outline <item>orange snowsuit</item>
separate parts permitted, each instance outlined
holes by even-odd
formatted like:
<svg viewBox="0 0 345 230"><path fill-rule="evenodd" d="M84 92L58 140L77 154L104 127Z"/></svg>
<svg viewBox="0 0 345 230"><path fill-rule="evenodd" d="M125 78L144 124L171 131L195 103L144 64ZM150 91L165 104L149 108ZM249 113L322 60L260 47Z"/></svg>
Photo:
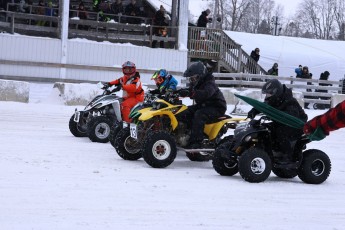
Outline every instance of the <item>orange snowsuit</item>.
<svg viewBox="0 0 345 230"><path fill-rule="evenodd" d="M142 102L144 99L144 91L140 80L140 76L138 72L137 72L132 76L124 75L124 76L118 79L114 80L109 83L112 85L117 85L121 84L122 85L123 95L124 100L121 104L121 109L122 119L127 122L132 122L129 118L129 116L131 108L135 106L138 102Z"/></svg>

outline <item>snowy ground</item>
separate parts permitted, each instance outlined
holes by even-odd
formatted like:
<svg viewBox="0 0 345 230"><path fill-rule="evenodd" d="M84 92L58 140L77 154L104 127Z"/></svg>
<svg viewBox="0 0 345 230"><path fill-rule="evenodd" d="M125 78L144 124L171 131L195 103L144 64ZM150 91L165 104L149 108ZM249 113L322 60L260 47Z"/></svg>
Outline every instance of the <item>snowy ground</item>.
<svg viewBox="0 0 345 230"><path fill-rule="evenodd" d="M322 141L310 144L308 148L318 148L329 154L332 162L332 171L327 181L320 185L306 185L298 179L284 180L272 175L264 183L252 184L244 181L238 174L232 177L222 177L215 172L210 162L201 163L189 161L183 153L179 153L175 163L164 169L153 169L142 160L133 162L120 159L110 144L91 143L88 138L76 138L69 132L68 121L75 107L44 103L44 96L48 94L51 86L32 84L30 103L0 102L0 138L1 142L0 161L0 217L1 229L25 230L30 229L58 230L67 229L175 229L263 229L267 230L288 229L338 230L344 229L345 217L345 156L342 143L345 135L345 129L336 131ZM310 118L325 111L306 110Z"/></svg>

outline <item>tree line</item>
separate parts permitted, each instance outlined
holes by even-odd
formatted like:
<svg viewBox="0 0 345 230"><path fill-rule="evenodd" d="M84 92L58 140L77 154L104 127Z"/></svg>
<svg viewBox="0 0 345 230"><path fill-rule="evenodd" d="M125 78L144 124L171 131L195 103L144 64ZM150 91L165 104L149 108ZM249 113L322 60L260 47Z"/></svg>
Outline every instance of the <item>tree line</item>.
<svg viewBox="0 0 345 230"><path fill-rule="evenodd" d="M302 0L295 12L288 12L289 16L284 16L284 6L280 4L276 4L275 0L216 0L210 3L210 8L214 9L213 16L221 19L221 21L213 20L212 28L219 28L225 30L253 33L281 35L288 36L330 40L345 40L345 0Z"/></svg>

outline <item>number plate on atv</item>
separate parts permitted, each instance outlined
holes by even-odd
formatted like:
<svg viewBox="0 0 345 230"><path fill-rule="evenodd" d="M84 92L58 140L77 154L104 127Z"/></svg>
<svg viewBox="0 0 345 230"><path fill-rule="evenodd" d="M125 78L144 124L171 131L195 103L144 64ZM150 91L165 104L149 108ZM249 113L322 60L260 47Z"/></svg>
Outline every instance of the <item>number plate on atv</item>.
<svg viewBox="0 0 345 230"><path fill-rule="evenodd" d="M79 111L75 111L74 120L75 122L79 122L80 116L80 112Z"/></svg>
<svg viewBox="0 0 345 230"><path fill-rule="evenodd" d="M137 125L133 123L131 123L130 126L130 133L131 137L137 139Z"/></svg>

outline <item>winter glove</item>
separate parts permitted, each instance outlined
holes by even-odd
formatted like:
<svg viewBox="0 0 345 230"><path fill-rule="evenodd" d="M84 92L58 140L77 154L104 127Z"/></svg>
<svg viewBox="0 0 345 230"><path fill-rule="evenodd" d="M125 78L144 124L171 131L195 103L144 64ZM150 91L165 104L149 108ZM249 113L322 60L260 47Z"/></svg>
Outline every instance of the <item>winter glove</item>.
<svg viewBox="0 0 345 230"><path fill-rule="evenodd" d="M190 93L189 89L185 88L184 89L180 89L178 92L178 94L182 97L188 97Z"/></svg>
<svg viewBox="0 0 345 230"><path fill-rule="evenodd" d="M103 82L103 86L104 87L100 88L104 90L107 89L112 85L108 82L104 83Z"/></svg>
<svg viewBox="0 0 345 230"><path fill-rule="evenodd" d="M153 90L149 90L149 93L152 94L160 94L160 93L159 89L155 89Z"/></svg>
<svg viewBox="0 0 345 230"><path fill-rule="evenodd" d="M254 119L257 114L259 114L259 111L254 108L253 108L248 112L247 117L247 118L252 119Z"/></svg>

